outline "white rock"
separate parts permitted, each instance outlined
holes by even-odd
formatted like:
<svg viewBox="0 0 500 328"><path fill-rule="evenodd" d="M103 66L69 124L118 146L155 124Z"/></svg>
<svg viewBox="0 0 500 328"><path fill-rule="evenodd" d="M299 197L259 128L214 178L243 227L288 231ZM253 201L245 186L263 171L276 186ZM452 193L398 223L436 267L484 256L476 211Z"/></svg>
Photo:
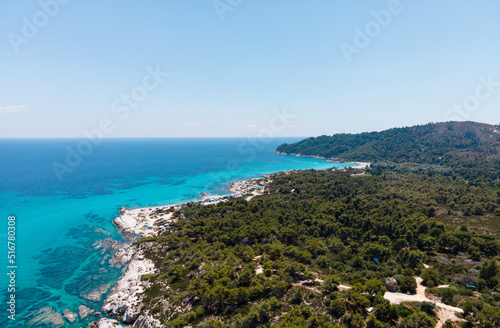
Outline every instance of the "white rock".
<svg viewBox="0 0 500 328"><path fill-rule="evenodd" d="M141 276L147 274L153 274L156 270L153 262L149 259L145 259L141 253L137 251L134 245L128 244L123 244L119 246L114 244L113 250L116 250L113 256L112 262L118 266L129 262L123 275L117 282L104 302L103 311L118 317L121 317L123 322L129 324L134 323L134 327L146 328L151 327L162 327L159 321L147 316L138 316L141 312L143 293L145 289L144 285L141 280ZM156 217L150 214L158 208L149 208L149 210L143 209L120 209L121 215L112 221L122 233L145 237L156 235L158 228L153 225Z"/></svg>
<svg viewBox="0 0 500 328"><path fill-rule="evenodd" d="M141 306L137 307L128 307L123 315L123 317L122 321L127 324L130 324L135 322L139 316L140 312Z"/></svg>
<svg viewBox="0 0 500 328"><path fill-rule="evenodd" d="M97 324L97 328L122 328L124 327L120 325L117 320L105 318L101 318L98 322Z"/></svg>
<svg viewBox="0 0 500 328"><path fill-rule="evenodd" d="M122 244L113 255L113 258L116 264L121 265L123 265L131 260L136 253L135 249L132 245L128 244Z"/></svg>
<svg viewBox="0 0 500 328"><path fill-rule="evenodd" d="M141 301L143 296L141 294L145 289L143 284L141 281L141 276L147 274L153 274L155 271L154 263L148 259L144 259L141 254L137 254L137 256L129 263L125 272L117 282L104 302L103 311L122 318L125 323L132 323L137 319L140 312Z"/></svg>
<svg viewBox="0 0 500 328"><path fill-rule="evenodd" d="M137 221L135 217L125 212L120 216L114 219L113 222L121 232L128 234L135 234L135 228L137 224Z"/></svg>
<svg viewBox="0 0 500 328"><path fill-rule="evenodd" d="M160 322L159 320L155 319L148 315L140 315L135 322L132 327L135 328L159 328L163 327Z"/></svg>
<svg viewBox="0 0 500 328"><path fill-rule="evenodd" d="M158 234L158 228L153 224L157 221L157 216L152 214L158 209L156 207L148 209L130 209L126 210L118 217L113 220L113 222L121 232L127 234L140 236L145 237L153 236ZM166 219L171 217L171 213L164 218ZM149 227L145 227L146 224Z"/></svg>

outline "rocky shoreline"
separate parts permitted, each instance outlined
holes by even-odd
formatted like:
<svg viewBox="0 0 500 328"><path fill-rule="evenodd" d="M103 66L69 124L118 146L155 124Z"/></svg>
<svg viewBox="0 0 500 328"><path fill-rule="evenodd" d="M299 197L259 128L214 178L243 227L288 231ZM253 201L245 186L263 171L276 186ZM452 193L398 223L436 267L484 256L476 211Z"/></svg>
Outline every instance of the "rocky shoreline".
<svg viewBox="0 0 500 328"><path fill-rule="evenodd" d="M114 253L111 261L118 266L127 265L126 270L114 286L104 302L103 311L118 319L102 318L89 324L88 328L123 328L122 323L133 328L164 328L162 324L146 311L143 311L143 293L148 287L148 282L140 280L142 276L148 274L154 274L156 270L154 263L145 257L141 249L134 243L115 244L106 248L111 248ZM164 231L168 225L176 220L173 216L173 212L181 208L183 204L177 204L164 206L128 209L120 208L120 216L116 217L113 222L119 231L127 235L138 237L146 237L155 236ZM264 192L267 183L271 181L273 173L260 178L255 178L247 180L233 182L229 187L230 195L212 196L204 195L199 203L206 205L211 205L234 198L251 195L245 198L248 200ZM371 163L356 163L361 164L359 168L364 168ZM67 320L73 319L72 314L68 313ZM79 312L85 312L83 308ZM299 154L295 156L303 156Z"/></svg>
<svg viewBox="0 0 500 328"><path fill-rule="evenodd" d="M134 244L123 244L114 248L113 262L117 265L127 265L126 270L114 286L104 302L103 311L121 320L103 318L90 324L88 328L118 328L123 327L121 323L137 328L160 328L164 327L160 322L147 313L141 315L143 295L148 283L141 280L142 275L154 274L156 270L154 263L145 257L141 249ZM120 209L120 216L116 217L113 222L119 231L125 234L140 237L156 236L166 228L173 220L173 211L181 208L181 204L147 208ZM264 191L265 187L265 178L255 178L247 180L234 182L230 185L229 190L231 194L220 196L205 196L199 202L205 205L210 205L237 197L242 197L246 194L252 193L248 200Z"/></svg>
<svg viewBox="0 0 500 328"><path fill-rule="evenodd" d="M120 323L130 325L134 328L159 328L163 327L160 322L147 314L140 315L142 307L143 293L147 287L147 283L141 281L141 277L146 274L154 274L156 270L154 263L150 260L144 257L143 251L134 244L122 244L114 251L113 260L116 265L127 265L126 270L113 287L110 294L106 298L103 305L102 310L107 313L121 320L103 318L88 325L89 328L120 328L124 327ZM135 219L126 214L126 211L122 211L123 213L113 221L119 231L125 234L130 234L142 237L145 237L153 235L151 230L143 230L134 228L137 224Z"/></svg>
<svg viewBox="0 0 500 328"><path fill-rule="evenodd" d="M154 274L156 270L152 261L143 257L142 252L131 247L129 251L133 254L127 253L123 255L127 257L133 257L129 263L125 272L117 282L104 302L103 311L116 317L121 318L121 321L126 324L133 324L133 328L160 327L159 323L146 316L139 316L142 308L141 302L143 298L142 293L148 287L141 281L141 277L146 274ZM106 320L101 319L99 322L100 323ZM120 325L115 325L115 327L120 327Z"/></svg>

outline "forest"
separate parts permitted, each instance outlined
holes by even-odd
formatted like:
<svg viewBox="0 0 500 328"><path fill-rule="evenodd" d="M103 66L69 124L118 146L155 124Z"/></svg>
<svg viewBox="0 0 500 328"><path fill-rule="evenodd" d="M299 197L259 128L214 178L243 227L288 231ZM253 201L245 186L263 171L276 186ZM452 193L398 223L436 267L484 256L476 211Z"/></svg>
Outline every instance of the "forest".
<svg viewBox="0 0 500 328"><path fill-rule="evenodd" d="M190 202L174 213L177 220L160 236L140 239L138 245L159 269L156 274L141 277L147 285L144 311L148 311L169 327L369 327L434 327L438 321L437 310L432 302L391 304L384 296L387 278L395 279L399 292L414 293L417 285L414 276L421 277L430 297L449 305L462 308L461 322L446 321L444 327L498 327L500 323L500 270L498 264L500 224L500 188L494 183L473 184L451 170L429 170L414 164L389 168L378 166L362 171L353 169L316 171L284 172L267 177L265 193L248 201L242 198L207 206ZM439 285L449 285L445 288L433 288Z"/></svg>
<svg viewBox="0 0 500 328"><path fill-rule="evenodd" d="M361 161L388 166L398 167L404 164L412 166L418 163L419 169L437 170L442 172L452 171L475 183L497 183L500 178L500 126L491 125L473 122L446 122L391 129L379 132L369 132L357 134L338 134L305 139L293 144L282 144L277 149L278 153L311 156L319 156L337 161Z"/></svg>

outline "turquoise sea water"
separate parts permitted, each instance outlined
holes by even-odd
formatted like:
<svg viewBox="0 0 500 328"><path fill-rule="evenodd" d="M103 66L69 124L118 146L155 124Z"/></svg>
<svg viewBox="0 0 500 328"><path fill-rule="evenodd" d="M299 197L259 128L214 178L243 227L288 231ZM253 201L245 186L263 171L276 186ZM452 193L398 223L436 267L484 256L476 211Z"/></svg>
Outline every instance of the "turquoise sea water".
<svg viewBox="0 0 500 328"><path fill-rule="evenodd" d="M0 140L0 237L2 241L5 273L1 275L0 284L4 298L0 319L0 327L27 327L31 312L50 305L59 313L68 308L76 314L82 303L100 312L105 293L100 302L89 301L82 297L100 286L116 282L123 269L109 266L109 252L94 248L95 243L109 238L123 242L124 237L116 231L112 223L120 207L163 205L197 200L201 193L218 194L226 193L230 182L259 176L269 173L294 169L321 169L346 166L350 164L335 164L316 159L277 155L272 152L281 142L296 142L299 138L278 138L270 140L242 139L123 139L107 140L84 150L84 141L72 139L64 140ZM15 254L15 293L9 293L7 229L9 216L15 216L16 227ZM16 321L8 320L7 301L11 294L16 296ZM91 315L84 320L79 319L73 324L66 322L66 327L84 327L97 318ZM69 168L67 172L55 171L53 166ZM84 155L79 158L67 156L73 152Z"/></svg>

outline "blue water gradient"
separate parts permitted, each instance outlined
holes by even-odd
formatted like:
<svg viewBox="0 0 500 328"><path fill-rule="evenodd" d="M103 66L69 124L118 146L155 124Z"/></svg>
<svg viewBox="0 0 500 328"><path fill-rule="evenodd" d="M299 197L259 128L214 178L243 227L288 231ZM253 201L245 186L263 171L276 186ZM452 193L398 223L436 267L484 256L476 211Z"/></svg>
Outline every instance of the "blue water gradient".
<svg viewBox="0 0 500 328"><path fill-rule="evenodd" d="M77 165L74 157L67 157L86 141L73 139L17 140L0 140L0 214L1 222L0 237L4 246L4 268L7 273L7 217L13 214L16 218L16 322L7 320L6 305L1 307L0 327L26 327L31 312L47 306L54 307L60 314L66 308L77 314L79 305L84 304L100 312L105 293L100 302L93 302L80 297L101 286L115 283L123 269L109 266L109 252L94 248L95 243L109 238L122 241L124 237L115 230L112 222L121 206L129 207L163 205L197 200L202 192L216 195L226 193L230 182L259 176L269 173L294 169L321 169L346 166L350 164L336 164L317 159L278 155L272 152L280 143L297 141L301 138L277 138L268 140L248 139L109 139L93 146ZM82 327L97 319L92 315L83 320L78 319L74 324L66 323L66 327ZM7 289L9 282L7 274L1 274L0 285L4 298L9 296ZM73 171L57 175L54 166L60 168L64 166Z"/></svg>

